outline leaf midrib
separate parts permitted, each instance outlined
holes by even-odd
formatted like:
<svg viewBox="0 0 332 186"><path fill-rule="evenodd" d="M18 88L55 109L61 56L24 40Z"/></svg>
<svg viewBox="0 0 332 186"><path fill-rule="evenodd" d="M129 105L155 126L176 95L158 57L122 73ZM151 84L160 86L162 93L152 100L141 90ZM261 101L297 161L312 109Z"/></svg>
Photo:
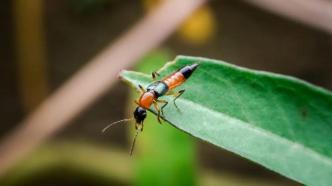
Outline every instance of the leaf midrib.
<svg viewBox="0 0 332 186"><path fill-rule="evenodd" d="M332 166L332 161L329 157L322 154L300 143L297 143L281 136L264 129L259 127L257 127L254 125L237 118L232 117L223 113L221 113L217 111L201 105L190 100L184 98L180 98L176 101L183 101L193 105L207 110L215 115L223 117L226 117L232 120L239 121L245 125L247 125L245 127L249 129L260 133L264 135L272 138L282 142L286 144L290 144L291 147L297 147L303 149L303 151L313 155L313 157L317 156L316 157ZM177 126L171 123L170 124L172 125ZM215 144L212 142L211 142L211 143Z"/></svg>

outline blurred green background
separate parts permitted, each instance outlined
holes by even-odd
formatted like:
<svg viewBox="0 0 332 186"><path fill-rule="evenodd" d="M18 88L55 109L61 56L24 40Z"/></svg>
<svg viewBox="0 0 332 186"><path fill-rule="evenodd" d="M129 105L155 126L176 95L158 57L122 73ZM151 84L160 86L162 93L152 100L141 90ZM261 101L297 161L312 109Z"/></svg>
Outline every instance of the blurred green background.
<svg viewBox="0 0 332 186"><path fill-rule="evenodd" d="M60 185L175 185L299 185L299 184L229 152L221 150L211 145L195 139L166 124L159 125L151 113L145 124L144 132L137 138L137 144L133 157L128 156L134 125L118 125L105 134L101 134L101 129L111 122L128 117L133 109L133 101L138 95L130 88L119 80L107 94L86 110L67 127L63 129L54 137L27 157L0 179L0 185L34 185L39 186ZM3 0L0 4L0 83L1 117L0 140L8 133L49 94L55 90L98 52L146 14L154 9L160 1L156 0L128 1L112 0L69 0L47 1L37 0L29 1L19 0L15 1ZM295 76L328 89L332 90L332 39L330 34L320 31L260 9L242 1L221 0L210 2L199 9L165 42L161 46L149 53L135 65L132 69L148 73L160 68L164 63L171 60L178 54L201 56L223 60L247 67Z"/></svg>

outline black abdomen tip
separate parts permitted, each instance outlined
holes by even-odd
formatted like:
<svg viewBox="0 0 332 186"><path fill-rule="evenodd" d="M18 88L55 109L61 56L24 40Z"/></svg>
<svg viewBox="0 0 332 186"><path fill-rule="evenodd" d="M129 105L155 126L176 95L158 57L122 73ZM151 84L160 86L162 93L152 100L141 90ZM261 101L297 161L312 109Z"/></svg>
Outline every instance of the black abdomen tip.
<svg viewBox="0 0 332 186"><path fill-rule="evenodd" d="M198 64L193 64L191 65L190 65L183 67L180 71L186 79L189 78L193 71L194 73L195 69L200 65Z"/></svg>
<svg viewBox="0 0 332 186"><path fill-rule="evenodd" d="M189 66L193 72L199 65L200 64L198 64L193 64Z"/></svg>

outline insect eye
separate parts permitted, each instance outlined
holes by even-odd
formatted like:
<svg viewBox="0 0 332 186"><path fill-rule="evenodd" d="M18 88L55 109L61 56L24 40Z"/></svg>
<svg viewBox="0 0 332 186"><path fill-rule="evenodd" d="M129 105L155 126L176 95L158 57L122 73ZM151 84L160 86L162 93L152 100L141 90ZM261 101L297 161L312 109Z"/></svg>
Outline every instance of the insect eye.
<svg viewBox="0 0 332 186"><path fill-rule="evenodd" d="M141 112L142 116L146 117L145 116L147 115L145 110Z"/></svg>

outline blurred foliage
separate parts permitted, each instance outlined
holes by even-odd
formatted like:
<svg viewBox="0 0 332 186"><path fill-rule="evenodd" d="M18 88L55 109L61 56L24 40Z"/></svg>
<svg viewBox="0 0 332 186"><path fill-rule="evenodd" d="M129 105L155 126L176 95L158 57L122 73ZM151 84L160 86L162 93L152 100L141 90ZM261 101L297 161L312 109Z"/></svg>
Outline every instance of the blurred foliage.
<svg viewBox="0 0 332 186"><path fill-rule="evenodd" d="M44 0L35 0L30 2L23 0L13 0L14 23L15 27L14 34L15 32L15 50L17 61L19 93L24 111L28 113L39 105L44 98L48 95L49 87L48 66L46 56L46 42L45 29L43 24L44 20Z"/></svg>
<svg viewBox="0 0 332 186"><path fill-rule="evenodd" d="M89 15L95 13L101 13L98 11L104 10L106 7L111 6L112 2L114 5L114 3L121 2L120 0L69 0L68 2L72 10L77 13L85 15Z"/></svg>
<svg viewBox="0 0 332 186"><path fill-rule="evenodd" d="M216 21L211 8L209 6L205 5L200 8L188 19L181 25L177 32L179 37L186 42L193 45L198 45L206 43L211 40L214 36L216 28Z"/></svg>
<svg viewBox="0 0 332 186"><path fill-rule="evenodd" d="M145 121L144 126L144 131L138 136L136 150L133 155L136 161L135 180L135 185L142 186L152 185L165 186L173 185L171 186L196 185L196 154L193 142L190 136L179 131L165 122L161 125L153 114L149 113ZM162 50L157 50L149 54L140 61L136 68L139 71L151 74L151 72L158 70L161 66L171 58L169 52ZM138 95L134 95L130 101L136 100ZM171 107L175 109L173 104L170 104L166 107ZM133 124L129 127L133 128Z"/></svg>
<svg viewBox="0 0 332 186"><path fill-rule="evenodd" d="M188 18L182 24L178 29L177 34L178 35L180 39L189 44L194 45L200 45L206 43L211 40L214 36L216 28L216 22L215 17L212 10L209 6L210 5L204 5L198 9ZM156 6L157 6L164 0L143 0L143 3L145 10L149 12L154 10Z"/></svg>
<svg viewBox="0 0 332 186"><path fill-rule="evenodd" d="M9 186L42 185L47 185L47 183L51 183L51 185L72 185L70 184L79 185L83 184L86 185L127 185L132 179L131 171L132 169L132 161L124 152L113 146L110 148L96 144L92 144L80 142L58 142L56 143L49 143L38 149L15 167L4 177L0 181L0 185Z"/></svg>
<svg viewBox="0 0 332 186"><path fill-rule="evenodd" d="M90 186L131 185L138 179L132 180L135 178L132 173L133 165L137 165L137 163L133 164L133 158L129 156L127 152L112 145L103 146L99 144L83 142L78 141L74 142L63 141L61 142L50 142L35 150L32 154L27 157L3 177L0 179L0 186L55 185L81 185ZM282 185L282 183L278 184L275 181L262 178L253 178L230 173L229 172L217 173L210 170L201 170L199 177L199 184L203 186L217 186L221 185L228 186L236 185L240 186L253 185L265 186ZM169 174L165 172L165 177L157 178L168 183ZM144 175L146 179L154 179L152 175ZM182 171L179 175L181 177Z"/></svg>

